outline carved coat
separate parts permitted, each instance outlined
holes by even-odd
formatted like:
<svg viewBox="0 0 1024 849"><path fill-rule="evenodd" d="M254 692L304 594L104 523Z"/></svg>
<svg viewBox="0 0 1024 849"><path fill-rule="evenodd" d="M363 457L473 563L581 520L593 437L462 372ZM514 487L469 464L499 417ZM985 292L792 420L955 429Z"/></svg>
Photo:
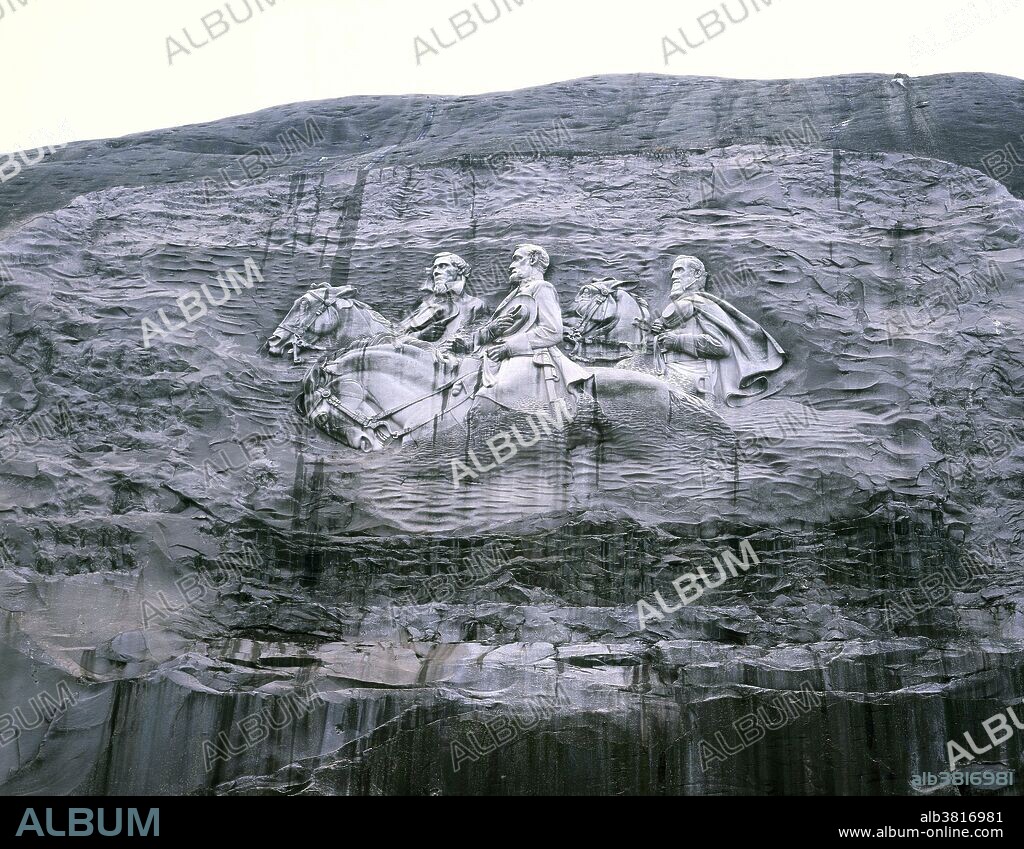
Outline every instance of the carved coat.
<svg viewBox="0 0 1024 849"><path fill-rule="evenodd" d="M662 314L661 319L669 329L668 334L679 351L668 351L665 355L670 371L676 369L692 375L696 369L706 369L716 393L729 404L739 406L765 393L768 389L767 376L781 368L785 361L785 353L777 341L755 321L722 299L705 292L691 292L672 301Z"/></svg>
<svg viewBox="0 0 1024 849"><path fill-rule="evenodd" d="M502 343L507 344L513 356L498 362L485 358L481 386L478 397L487 398L504 407L523 410L537 409L575 395L581 390L581 384L592 376L591 372L574 363L557 347L563 339L563 317L557 294L552 284L542 278L521 284L508 295L495 311L494 316L501 315L514 300L531 306L526 323L505 337L494 340L483 347L481 354Z"/></svg>
<svg viewBox="0 0 1024 849"><path fill-rule="evenodd" d="M484 302L478 298L467 295L451 293L443 295L432 294L425 298L413 312L400 323L398 330L427 342L440 343L449 341L484 314L486 308Z"/></svg>

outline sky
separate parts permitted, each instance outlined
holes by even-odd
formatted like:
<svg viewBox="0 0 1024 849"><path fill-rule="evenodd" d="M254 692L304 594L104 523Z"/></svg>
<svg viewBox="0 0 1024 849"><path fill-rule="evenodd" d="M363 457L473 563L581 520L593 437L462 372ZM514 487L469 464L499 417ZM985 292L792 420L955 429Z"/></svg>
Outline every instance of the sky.
<svg viewBox="0 0 1024 849"><path fill-rule="evenodd" d="M1024 54L1018 42L1024 23L1024 4L1017 0L723 0L382 0L78 0L0 0L0 70L6 83L0 102L0 151L13 151L83 139L109 138L147 130L207 121L286 103L367 94L469 94L513 89L598 74L641 72L745 78L797 78L867 72L919 75L969 70L1024 78Z"/></svg>

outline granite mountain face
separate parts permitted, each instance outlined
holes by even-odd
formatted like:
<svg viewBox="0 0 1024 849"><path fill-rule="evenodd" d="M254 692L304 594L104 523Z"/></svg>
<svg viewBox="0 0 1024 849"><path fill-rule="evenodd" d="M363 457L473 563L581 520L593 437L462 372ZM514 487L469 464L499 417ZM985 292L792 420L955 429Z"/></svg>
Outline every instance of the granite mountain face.
<svg viewBox="0 0 1024 849"><path fill-rule="evenodd" d="M946 745L1024 694L1020 565L1022 175L1006 152L1024 133L1020 81L969 73L915 79L870 75L794 81L741 81L643 76L595 78L483 97L359 98L289 106L209 124L64 146L0 184L0 306L7 321L0 370L1 614L0 785L5 793L909 793L913 774L944 769ZM311 284L347 287L393 322L418 303L435 254L451 250L473 266L466 291L493 308L507 291L511 251L524 241L544 245L563 310L589 280L630 280L655 309L667 302L673 258L698 256L709 271L707 289L757 321L787 353L770 396L740 408L674 403L668 424L629 404L578 423L459 487L449 468L492 431L446 432L398 450L363 456L324 436L295 410L307 364L268 355L266 340ZM638 600L676 607L673 580L748 549L758 561L657 619L638 619ZM1022 749L1017 736L984 757L1014 769Z"/></svg>

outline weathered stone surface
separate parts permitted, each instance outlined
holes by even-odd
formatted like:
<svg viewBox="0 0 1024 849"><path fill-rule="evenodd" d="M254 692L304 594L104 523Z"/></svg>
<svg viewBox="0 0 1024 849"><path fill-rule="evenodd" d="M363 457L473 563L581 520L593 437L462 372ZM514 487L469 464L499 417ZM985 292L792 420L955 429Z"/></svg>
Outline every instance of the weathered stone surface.
<svg viewBox="0 0 1024 849"><path fill-rule="evenodd" d="M982 721L1023 696L1020 486L1022 186L1016 171L1002 184L970 169L1023 131L1019 80L956 74L911 81L865 76L783 83L639 77L598 79L482 98L366 98L289 107L214 124L70 146L0 187L0 304L7 321L0 371L4 567L0 572L0 712L33 713L29 697L69 685L76 703L0 748L0 787L7 793L539 793L909 793L913 774L944 769L946 740L981 733ZM435 253L452 249L474 266L469 289L492 307L505 289L510 249L523 240L545 245L563 306L593 277L633 278L655 306L664 304L672 258L682 252L702 258L717 292L765 326L789 354L774 395L739 411L680 401L666 424L629 405L577 423L468 485L453 487L450 463L497 431L441 434L397 451L362 458L317 433L292 407L305 366L268 356L263 343L310 282L352 285L391 320L411 309ZM761 562L642 630L636 601L674 595L672 581L747 539ZM181 317L175 302L232 269L243 275L249 259L264 278L146 350L140 322ZM702 766L700 741L738 740L734 723L808 686L820 701L734 756ZM206 770L203 741L243 741L242 722L305 686L319 693L289 721ZM994 563L923 612L885 620L894 602L925 605L928 579L963 573L968 549ZM274 139L312 115L326 137L285 156ZM266 177L244 178L239 157L267 142L279 164ZM981 759L1019 767L1020 735ZM483 572L466 563L496 548L505 555Z"/></svg>

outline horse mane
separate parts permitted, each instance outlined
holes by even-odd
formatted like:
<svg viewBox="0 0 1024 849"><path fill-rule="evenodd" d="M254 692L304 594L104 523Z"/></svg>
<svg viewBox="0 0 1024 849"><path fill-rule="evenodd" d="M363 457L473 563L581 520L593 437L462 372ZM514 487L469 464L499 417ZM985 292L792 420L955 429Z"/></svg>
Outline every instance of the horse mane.
<svg viewBox="0 0 1024 849"><path fill-rule="evenodd" d="M306 403L306 391L310 381L313 380L313 385L322 385L324 382L324 372L323 368L331 354L325 354L320 357L318 357L316 361L304 375L302 383L302 389L294 400L294 409L300 416L305 417L308 411Z"/></svg>
<svg viewBox="0 0 1024 849"><path fill-rule="evenodd" d="M635 301L639 307L645 318L649 318L651 314L651 310L649 302L647 298L638 294L634 290L629 290L629 294Z"/></svg>
<svg viewBox="0 0 1024 849"><path fill-rule="evenodd" d="M650 308L648 299L637 293L636 288L638 285L638 281L624 281L610 278L607 282L617 300L620 295L627 295L632 298L645 316L650 316Z"/></svg>
<svg viewBox="0 0 1024 849"><path fill-rule="evenodd" d="M432 344L413 337L397 334L392 331L383 331L357 341L340 355L358 354L364 357L370 350L382 354L395 355L399 353L393 347L395 341L400 340L403 349L412 348L425 353L433 354L434 348ZM404 350L403 355L407 356L409 352Z"/></svg>
<svg viewBox="0 0 1024 849"><path fill-rule="evenodd" d="M352 305L360 308L370 313L372 318L385 325L390 324L389 320L387 319L373 307L367 303L363 301L355 299L351 299Z"/></svg>

